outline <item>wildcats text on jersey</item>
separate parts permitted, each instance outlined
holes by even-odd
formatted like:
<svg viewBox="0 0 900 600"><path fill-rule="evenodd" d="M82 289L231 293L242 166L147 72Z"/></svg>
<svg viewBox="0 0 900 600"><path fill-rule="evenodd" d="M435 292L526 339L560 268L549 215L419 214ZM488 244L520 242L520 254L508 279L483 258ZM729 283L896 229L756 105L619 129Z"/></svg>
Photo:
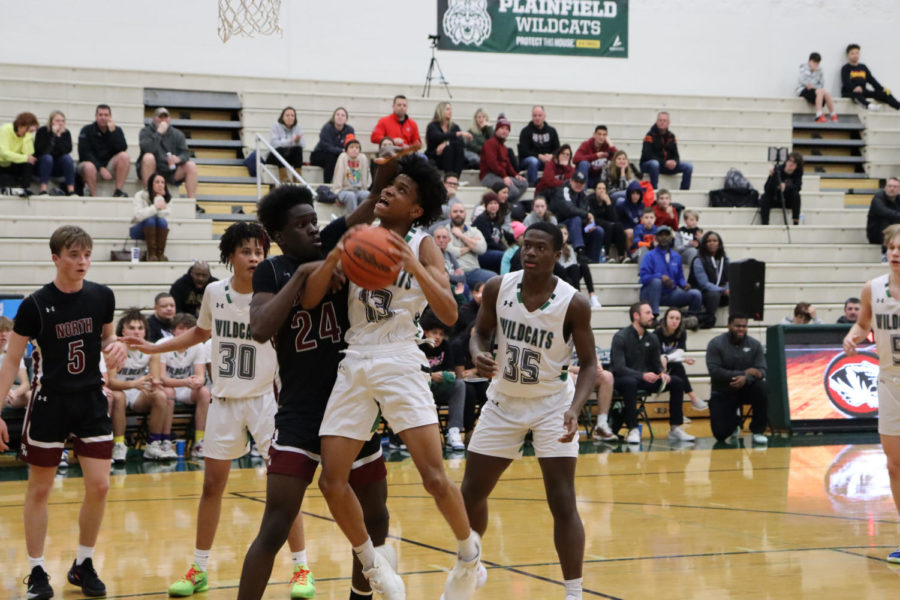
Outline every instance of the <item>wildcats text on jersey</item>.
<svg viewBox="0 0 900 600"><path fill-rule="evenodd" d="M880 314L876 313L875 316L876 324L876 328L880 330L893 330L900 329L900 314Z"/></svg>
<svg viewBox="0 0 900 600"><path fill-rule="evenodd" d="M519 323L513 320L500 317L499 319L502 332L510 341L524 342L539 348L549 349L552 345L554 337L554 332Z"/></svg>
<svg viewBox="0 0 900 600"><path fill-rule="evenodd" d="M55 327L57 338L62 339L92 333L93 331L93 318L83 318L55 325Z"/></svg>
<svg viewBox="0 0 900 600"><path fill-rule="evenodd" d="M245 323L222 319L215 319L215 327L217 336L221 337L252 340L251 332L249 323Z"/></svg>

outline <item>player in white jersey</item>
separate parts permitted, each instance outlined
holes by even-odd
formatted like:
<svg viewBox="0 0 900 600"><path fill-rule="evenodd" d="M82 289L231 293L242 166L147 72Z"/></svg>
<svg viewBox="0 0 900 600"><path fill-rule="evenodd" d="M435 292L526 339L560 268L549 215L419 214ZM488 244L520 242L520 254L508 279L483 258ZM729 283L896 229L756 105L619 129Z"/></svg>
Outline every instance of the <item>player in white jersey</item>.
<svg viewBox="0 0 900 600"><path fill-rule="evenodd" d="M843 340L843 350L848 356L856 353L858 344L866 338L870 330L874 331L880 370L878 380L878 428L882 447L886 455L893 498L897 509L900 514L900 224L894 224L884 230L883 242L886 247L886 256L891 272L866 282L861 293L861 309L858 319ZM887 560L894 563L900 563L900 547L890 553Z"/></svg>
<svg viewBox="0 0 900 600"><path fill-rule="evenodd" d="M470 341L470 351L480 375L493 378L487 393L488 401L483 408L469 445L462 490L472 527L483 536L488 524L488 497L504 471L519 456L526 434L531 431L554 523L554 539L564 578L566 600L581 600L584 530L576 505L574 477L578 452L577 418L595 384L597 359L590 325L591 308L588 300L568 284L552 274L562 248L562 234L556 226L543 221L529 226L522 239L522 270L491 279L484 287L482 301ZM573 344L581 367L577 382L572 384L568 371ZM497 344L496 361L491 350L491 340L495 335Z"/></svg>
<svg viewBox="0 0 900 600"><path fill-rule="evenodd" d="M223 234L219 245L221 261L233 270L233 276L208 285L204 293L197 324L182 335L152 345L132 336L123 340L134 348L149 353L161 353L186 349L212 338L213 379L212 398L207 418L204 451L205 464L203 489L198 509L196 541L193 563L183 578L169 586L169 596L182 597L209 590L207 566L221 511L221 503L232 461L249 452L248 431L266 457L274 430L274 419L277 408L275 388L277 373L277 359L273 344L257 342L251 337L249 311L252 295L252 273L268 252L269 240L259 223L239 222L231 225ZM292 598L311 598L316 592L307 565L301 515L297 516L288 539L295 565L295 573L303 573L302 581L294 581L291 592Z"/></svg>
<svg viewBox="0 0 900 600"><path fill-rule="evenodd" d="M378 424L379 409L406 445L423 480L424 487L433 497L459 543L458 559L445 584L445 600L468 599L474 590L480 554L480 538L470 528L459 489L445 474L436 408L428 384L430 370L426 358L415 342L419 334L417 319L428 304L439 320L452 325L458 316L441 253L429 235L413 226L425 227L439 217L446 192L438 171L419 155L408 155L399 160L397 177L383 190L373 210L381 225L392 232L392 242L403 267L392 286L370 292L350 284L348 313L350 325L346 338L349 346L338 368L338 376L327 405L319 432L322 437L322 473L318 482L334 518L352 544L372 588L389 599L406 598L403 583L385 557L376 552L367 532L360 504L348 482L353 461ZM315 272L308 279L302 302L304 306L316 306L328 288L328 277L318 285L311 283L320 279ZM338 264L340 249L330 252L320 269L329 274Z"/></svg>

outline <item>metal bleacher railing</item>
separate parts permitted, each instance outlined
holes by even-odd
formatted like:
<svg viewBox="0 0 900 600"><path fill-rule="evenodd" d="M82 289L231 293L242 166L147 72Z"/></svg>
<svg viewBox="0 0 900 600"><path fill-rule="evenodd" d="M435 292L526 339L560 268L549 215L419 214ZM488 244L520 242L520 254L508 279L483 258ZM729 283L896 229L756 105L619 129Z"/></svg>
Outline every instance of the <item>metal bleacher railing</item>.
<svg viewBox="0 0 900 600"><path fill-rule="evenodd" d="M312 194L313 198L317 199L315 188L306 181L263 136L257 133L254 137L255 145L257 198L262 198L262 186L271 183L277 184L281 182L277 174L272 171L262 158L261 151L264 147L270 152L269 157L275 157L291 178L299 184L308 188ZM267 175L272 180L267 183L263 181L263 174Z"/></svg>

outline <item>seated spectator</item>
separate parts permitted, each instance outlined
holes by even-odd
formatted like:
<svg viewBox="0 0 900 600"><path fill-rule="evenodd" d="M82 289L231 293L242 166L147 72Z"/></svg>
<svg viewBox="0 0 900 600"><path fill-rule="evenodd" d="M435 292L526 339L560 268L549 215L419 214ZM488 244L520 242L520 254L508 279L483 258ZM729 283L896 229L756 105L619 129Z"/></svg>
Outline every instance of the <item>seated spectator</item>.
<svg viewBox="0 0 900 600"><path fill-rule="evenodd" d="M170 204L171 198L164 175L154 173L147 183L147 189L138 191L134 197L134 210L129 235L131 239L142 239L146 241L147 247L147 261L169 261L164 252L166 247L169 230L166 219L171 213Z"/></svg>
<svg viewBox="0 0 900 600"><path fill-rule="evenodd" d="M343 206L348 215L369 196L369 188L371 184L371 173L368 163L368 157L361 152L361 144L355 137L348 135L345 144L345 150L338 158L335 168L331 188L337 196L338 205Z"/></svg>
<svg viewBox="0 0 900 600"><path fill-rule="evenodd" d="M591 307L595 308L599 308L603 307L596 295L592 276L589 265L586 262L578 260L578 255L572 246L569 242L570 237L568 228L564 225L559 226L563 236L563 247L558 262L565 270L566 275L565 280L577 290L580 290L580 283L583 279L590 301Z"/></svg>
<svg viewBox="0 0 900 600"><path fill-rule="evenodd" d="M468 289L466 285L466 280L465 273L452 253L447 250L451 241L449 230L446 226L439 226L433 230L432 234L435 244L442 253L444 259L445 267L449 276L451 288L458 305L462 305L469 300Z"/></svg>
<svg viewBox="0 0 900 600"><path fill-rule="evenodd" d="M38 127L37 118L32 113L24 112L17 115L15 120L0 127L0 175L9 175L24 192L26 196L30 195L30 187L34 166L37 161L34 148L34 134Z"/></svg>
<svg viewBox="0 0 900 600"><path fill-rule="evenodd" d="M445 445L453 451L465 451L461 433L465 428L464 417L466 394L465 383L456 376L456 362L453 357L450 344L447 338L450 329L436 317L429 309L422 314L419 323L425 335L425 342L419 346L429 362L430 374L430 386L436 405L448 407L448 425L444 433Z"/></svg>
<svg viewBox="0 0 900 600"><path fill-rule="evenodd" d="M542 177L538 182L535 189L535 194L548 195L552 193L553 189L564 185L572 176L575 170L571 163L572 153L571 147L567 144L563 144L555 151L551 160L545 162Z"/></svg>
<svg viewBox="0 0 900 600"><path fill-rule="evenodd" d="M586 181L583 174L576 172L565 185L555 188L549 200L549 207L560 223L566 225L569 231L571 243L579 256L583 254L591 263L599 263L603 247L604 231L593 222L593 216L588 209L588 200L585 193Z"/></svg>
<svg viewBox="0 0 900 600"><path fill-rule="evenodd" d="M112 119L111 108L105 104L99 104L95 110L95 121L82 127L79 134L78 148L79 160L77 168L88 190L90 196L97 196L97 176L106 181L115 179L115 189L113 197L128 197L122 189L130 168L130 160L127 150L127 143L123 132Z"/></svg>
<svg viewBox="0 0 900 600"><path fill-rule="evenodd" d="M808 62L800 65L798 85L794 92L815 106L815 121L822 123L828 120L823 109L823 102L826 106L832 121L837 123L838 119L830 93L825 89L824 76L820 68L821 56L818 52L812 52L809 57Z"/></svg>
<svg viewBox="0 0 900 600"><path fill-rule="evenodd" d="M711 384L711 396L709 402L711 431L717 440L723 442L731 436L737 437L740 433L740 421L737 410L744 404L750 404L752 408L751 430L753 444L768 444L766 436L768 399L766 380L766 360L761 343L747 335L747 316L735 313L728 317L728 331L710 340L706 352L706 362Z"/></svg>
<svg viewBox="0 0 900 600"><path fill-rule="evenodd" d="M179 185L183 180L189 198L196 198L198 174L196 165L192 159L183 133L172 125L167 108L159 107L155 111L151 122L142 129L139 136L140 156L137 162L137 172L145 187L152 174L157 173L163 175L168 183Z"/></svg>
<svg viewBox="0 0 900 600"><path fill-rule="evenodd" d="M694 330L698 325L697 315L701 312L702 296L700 291L692 288L685 280L680 256L671 250L673 236L670 228L666 226L659 228L656 237L657 247L649 251L641 261L639 269L639 279L641 284L640 299L650 305L654 317L658 315L660 304L678 307L689 306L690 315L685 318L685 326Z"/></svg>
<svg viewBox="0 0 900 600"><path fill-rule="evenodd" d="M638 426L637 399L638 390L656 393L669 390L669 420L670 424L669 439L675 441L695 441L694 437L683 430L683 405L684 383L679 377L668 375L661 362L661 351L658 338L649 331L655 320L649 303L639 302L632 305L629 310L631 324L620 330L613 337L611 351L611 368L615 381L615 387L622 396L625 422L629 430L626 439L627 444L641 444L641 436Z"/></svg>
<svg viewBox="0 0 900 600"><path fill-rule="evenodd" d="M703 230L698 226L699 222L699 213L693 210L689 209L683 212L684 224L678 230L675 236L674 248L681 256L683 265L692 265L694 259L698 254L698 250L703 233Z"/></svg>
<svg viewBox="0 0 900 600"><path fill-rule="evenodd" d="M187 272L174 282L171 286L169 292L174 301L176 313L183 313L192 315L196 317L206 288L209 284L218 280L211 275L209 265L205 260L195 260Z"/></svg>
<svg viewBox="0 0 900 600"><path fill-rule="evenodd" d="M161 292L156 295L154 299L154 312L147 320L147 331L146 338L150 343L155 343L162 339L174 336L173 330L172 319L176 313L175 302L171 294L166 292Z"/></svg>
<svg viewBox="0 0 900 600"><path fill-rule="evenodd" d="M593 214L595 224L604 231L604 246L607 256L610 258L612 249L616 249L619 262L624 261L627 255L625 231L619 223L615 205L607 192L607 183L599 180L595 186L592 194L588 193L588 210Z"/></svg>
<svg viewBox="0 0 900 600"><path fill-rule="evenodd" d="M807 302L800 302L795 305L792 317L784 316L780 324L786 325L823 324L823 321L816 316L816 310L814 306Z"/></svg>
<svg viewBox="0 0 900 600"><path fill-rule="evenodd" d="M614 153L612 160L606 166L604 173L604 179L607 185L607 190L612 200L617 204L625 201L628 188L632 187L632 183L638 183L638 177L630 163L627 155L623 150L619 150Z"/></svg>
<svg viewBox="0 0 900 600"><path fill-rule="evenodd" d="M269 143L282 158L299 172L303 164L303 151L304 145L302 128L297 118L296 110L289 106L284 108L276 122L271 126ZM269 153L266 159L266 164L276 165L281 168L282 164L273 153ZM282 181L289 180L286 175L282 177Z"/></svg>
<svg viewBox="0 0 900 600"><path fill-rule="evenodd" d="M620 202L616 204L615 208L619 224L625 234L626 242L626 247L630 250L635 240L634 229L639 224L645 208L643 201L644 190L636 180L629 185L624 202Z"/></svg>
<svg viewBox="0 0 900 600"><path fill-rule="evenodd" d="M129 350L127 357L121 368L110 367L106 381L113 395L113 436L121 441L115 443L124 445L125 420L126 408L139 413L150 413L148 421L149 439L143 455L145 459L156 460L177 459L177 454L172 446L171 435L171 422L174 409L174 401L168 398L162 386L159 354L145 354L136 350ZM148 330L147 321L137 308L125 310L116 327L116 334L120 337L124 335L145 338ZM125 449L120 447L119 452Z"/></svg>
<svg viewBox="0 0 900 600"><path fill-rule="evenodd" d="M656 200L653 205L653 209L655 214L655 224L658 226L668 225L675 233L679 228L679 219L677 206L672 203L671 193L665 189L659 189L656 194Z"/></svg>
<svg viewBox="0 0 900 600"><path fill-rule="evenodd" d="M0 409L7 407L18 409L25 408L30 398L30 393L31 389L27 370L23 356L15 372L15 376L12 387L6 397L0 404ZM0 316L0 365L5 358L7 351L7 346L13 330L13 320L5 316Z"/></svg>
<svg viewBox="0 0 900 600"><path fill-rule="evenodd" d="M545 112L543 106L537 105L532 108L532 119L520 132L518 146L518 155L520 164L526 171L528 186L534 186L538 180L538 171L543 169L544 164L552 159L554 154L560 145L559 139L556 130L545 121Z"/></svg>
<svg viewBox="0 0 900 600"><path fill-rule="evenodd" d="M465 304L459 307L457 322L453 325L450 333L451 343L454 354L457 358L461 356L460 349L455 345L458 337L462 335L466 335L474 323L482 301L482 293L485 282L477 282L473 287L471 291L472 298Z"/></svg>
<svg viewBox="0 0 900 600"><path fill-rule="evenodd" d="M524 192L528 186L527 180L516 172L509 158L509 153L505 144L510 132L510 123L502 113L497 120L493 136L485 141L481 154L479 178L482 185L489 188L499 182L503 182L509 189L510 201L516 201Z"/></svg>
<svg viewBox="0 0 900 600"><path fill-rule="evenodd" d="M202 458L206 422L210 401L210 389L206 386L205 355L203 344L197 344L183 351L174 351L160 354L162 388L168 399L180 403L195 406L194 421L194 441L191 455L195 458ZM173 331L175 336L181 335L196 325L196 316L178 312L172 319Z"/></svg>
<svg viewBox="0 0 900 600"><path fill-rule="evenodd" d="M527 228L521 221L512 221L511 226L513 237L513 241L505 251L501 259L500 275L505 275L511 271L511 262L514 255L520 251L521 238Z"/></svg>
<svg viewBox="0 0 900 600"><path fill-rule="evenodd" d="M703 235L700 243L698 256L690 263L689 283L701 292L703 298L704 312L699 318L701 328L711 328L715 326L717 308L729 305L730 291L728 279L729 261L724 249L724 244L718 234L712 230Z"/></svg>
<svg viewBox="0 0 900 600"><path fill-rule="evenodd" d="M698 398L692 387L684 365L692 365L696 362L693 358L686 356L686 338L687 334L681 311L677 308L668 308L663 315L658 326L654 332L659 342L661 350L661 360L666 372L683 380L684 384L684 391L691 401L694 410L702 411L708 408L708 403Z"/></svg>
<svg viewBox="0 0 900 600"><path fill-rule="evenodd" d="M466 282L470 289L474 289L476 282L484 282L498 274L481 268L478 257L487 251L487 242L480 230L476 227L470 227L465 224L466 215L465 208L461 201L457 200L450 204L450 227L451 239L447 249L456 259L466 275Z"/></svg>
<svg viewBox="0 0 900 600"><path fill-rule="evenodd" d="M760 216L762 225L768 225L771 207L781 207L783 193L784 207L791 210L793 225L798 225L801 208L801 202L800 191L802 187L803 169L803 158L799 152L791 152L784 163L770 168L769 176L764 186L764 192L760 200Z"/></svg>
<svg viewBox="0 0 900 600"><path fill-rule="evenodd" d="M597 125L592 137L582 143L576 151L573 160L577 170L586 176L589 187L593 188L598 182L604 178L605 168L612 158L617 152L617 148L608 142L608 131L606 125Z"/></svg>
<svg viewBox="0 0 900 600"><path fill-rule="evenodd" d="M844 302L843 314L836 322L840 324L852 324L857 322L861 308L861 302L859 298L851 297Z"/></svg>
<svg viewBox="0 0 900 600"><path fill-rule="evenodd" d="M640 262L644 255L657 245L655 239L659 229L655 224L655 213L652 207L644 207L640 223L634 228L633 235L633 243L630 249L631 255L636 262Z"/></svg>
<svg viewBox="0 0 900 600"><path fill-rule="evenodd" d="M444 185L447 192L447 201L443 208L445 217L449 215L449 204L456 199L457 194L459 187L459 176L453 173L445 173L443 177Z"/></svg>
<svg viewBox="0 0 900 600"><path fill-rule="evenodd" d="M595 386L595 391L597 398L597 422L591 433L591 438L596 441L618 441L618 437L611 429L608 422L608 416L611 405L614 386L614 378L611 372L605 369L598 359ZM576 380L580 370L577 353L573 351L568 371ZM600 354L600 349L595 347L596 352Z"/></svg>
<svg viewBox="0 0 900 600"><path fill-rule="evenodd" d="M465 141L473 137L470 132L461 130L458 124L452 121L452 106L450 102L440 102L437 106L432 120L426 128L426 156L443 172L459 175L465 166Z"/></svg>
<svg viewBox="0 0 900 600"><path fill-rule="evenodd" d="M658 189L659 174L682 174L680 189L685 190L690 189L693 164L680 160L676 136L669 130L670 118L668 112L659 112L655 123L644 137L640 165L641 170L648 174L653 189Z"/></svg>
<svg viewBox="0 0 900 600"><path fill-rule="evenodd" d="M390 138L394 146L399 149L422 143L416 122L407 115L408 102L406 97L402 95L396 95L392 103L392 113L380 119L373 130L370 138L373 143L380 144L383 138Z"/></svg>
<svg viewBox="0 0 900 600"><path fill-rule="evenodd" d="M553 214L549 212L546 199L542 196L536 196L532 204L532 211L528 214L523 222L526 228L532 224L539 221L544 221L556 225L557 223L557 219Z"/></svg>
<svg viewBox="0 0 900 600"><path fill-rule="evenodd" d="M473 117L473 121L469 131L471 138L466 138L465 143L465 155L468 168L478 168L480 164L480 157L484 143L494 135L494 128L490 125L488 113L479 107L476 111Z"/></svg>
<svg viewBox="0 0 900 600"><path fill-rule="evenodd" d="M507 224L507 231L511 231L508 226L509 222L513 220L523 221L527 215L525 207L526 202L521 200L521 197L515 200L510 197L510 189L504 181L495 182L491 189L498 197L501 207L508 207L506 220Z"/></svg>
<svg viewBox="0 0 900 600"><path fill-rule="evenodd" d="M47 125L39 128L35 134L34 143L34 154L37 159L37 164L40 186L40 195L49 194L48 187L51 177L61 177L65 180L66 194L71 196L75 194L75 169L74 162L70 154L73 148L71 135L66 126L66 116L60 111L56 110L51 113Z"/></svg>
<svg viewBox="0 0 900 600"><path fill-rule="evenodd" d="M482 203L484 210L472 223L474 227L480 230L487 243L487 250L478 256L478 260L481 268L489 270L496 274L500 272L502 257L509 245L504 228L508 207L501 205L496 194L488 191L482 198Z"/></svg>
<svg viewBox="0 0 900 600"><path fill-rule="evenodd" d="M328 184L332 182L335 165L339 156L343 152L347 136L356 134L354 128L348 124L348 113L343 107L339 107L334 110L332 117L322 126L317 143L310 156L310 163L323 168L324 183Z"/></svg>
<svg viewBox="0 0 900 600"><path fill-rule="evenodd" d="M900 202L897 201L900 194L900 180L896 177L889 177L886 182L885 188L876 192L872 199L868 210L866 232L869 243L881 245L884 253L883 232L888 226L900 223Z"/></svg>
<svg viewBox="0 0 900 600"><path fill-rule="evenodd" d="M866 98L872 98L877 101L887 104L896 110L900 110L900 102L891 94L890 90L882 86L874 77L866 65L859 62L860 54L860 45L852 43L847 46L846 53L848 63L841 68L841 97L851 98L858 104L871 110L878 110L879 106L869 102Z"/></svg>
<svg viewBox="0 0 900 600"><path fill-rule="evenodd" d="M374 153L373 158L386 158L395 155L397 148L393 145L393 141L388 137L384 137L380 143L377 152ZM372 180L374 180L378 165L374 160L370 160L370 175Z"/></svg>

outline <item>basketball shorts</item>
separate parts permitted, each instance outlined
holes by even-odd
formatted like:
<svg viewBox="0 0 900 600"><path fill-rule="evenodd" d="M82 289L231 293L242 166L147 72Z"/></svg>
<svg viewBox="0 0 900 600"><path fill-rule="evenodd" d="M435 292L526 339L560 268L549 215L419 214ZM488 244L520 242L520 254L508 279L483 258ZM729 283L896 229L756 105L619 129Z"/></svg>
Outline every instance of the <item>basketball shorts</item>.
<svg viewBox="0 0 900 600"><path fill-rule="evenodd" d="M204 456L214 459L225 460L234 460L246 454L249 450L248 432L253 437L261 454L266 457L274 430L274 419L277 407L274 390L260 396L249 398L228 398L212 397L209 409L204 440Z"/></svg>
<svg viewBox="0 0 900 600"><path fill-rule="evenodd" d="M323 436L340 436L364 441L369 440L379 425L379 415L384 416L396 434L408 429L438 423L437 410L429 387L430 369L424 353L411 343L387 344L377 347L350 347L338 367L337 379L328 402L319 432Z"/></svg>
<svg viewBox="0 0 900 600"><path fill-rule="evenodd" d="M531 430L535 454L539 458L578 457L579 439L577 432L571 442L560 442L559 438L565 434L564 414L571 405L573 390L571 385L558 395L529 398L511 397L489 390L487 403L483 406L468 447L468 451L490 456L514 460L520 457L527 432Z"/></svg>
<svg viewBox="0 0 900 600"><path fill-rule="evenodd" d="M132 388L124 390L126 401L126 405L129 410L134 410L134 405L140 397L142 393L142 389Z"/></svg>
<svg viewBox="0 0 900 600"><path fill-rule="evenodd" d="M177 387L173 388L175 393L174 400L179 403L193 405L194 403L191 398L193 390L189 387Z"/></svg>
<svg viewBox="0 0 900 600"><path fill-rule="evenodd" d="M312 482L316 470L321 461L321 449L318 437L313 444L310 439L303 440L288 428L283 427L276 430L268 454L269 458L268 473L298 477L308 484ZM360 488L386 477L386 470L381 445L380 435L375 434L364 444L352 465L349 481L354 488Z"/></svg>
<svg viewBox="0 0 900 600"><path fill-rule="evenodd" d="M101 459L111 459L113 445L112 422L108 413L108 400L99 388L76 393L64 394L38 388L31 398L26 412L19 454L20 459L35 466L54 467L58 465L66 442L70 436L74 438L74 449L79 456Z"/></svg>
<svg viewBox="0 0 900 600"><path fill-rule="evenodd" d="M801 90L798 95L803 98L807 100L810 104L815 104L816 96L816 89L810 89L804 88L806 89Z"/></svg>
<svg viewBox="0 0 900 600"><path fill-rule="evenodd" d="M900 436L900 376L891 376L883 371L879 374L877 392L879 405L878 410L878 431L880 435Z"/></svg>

